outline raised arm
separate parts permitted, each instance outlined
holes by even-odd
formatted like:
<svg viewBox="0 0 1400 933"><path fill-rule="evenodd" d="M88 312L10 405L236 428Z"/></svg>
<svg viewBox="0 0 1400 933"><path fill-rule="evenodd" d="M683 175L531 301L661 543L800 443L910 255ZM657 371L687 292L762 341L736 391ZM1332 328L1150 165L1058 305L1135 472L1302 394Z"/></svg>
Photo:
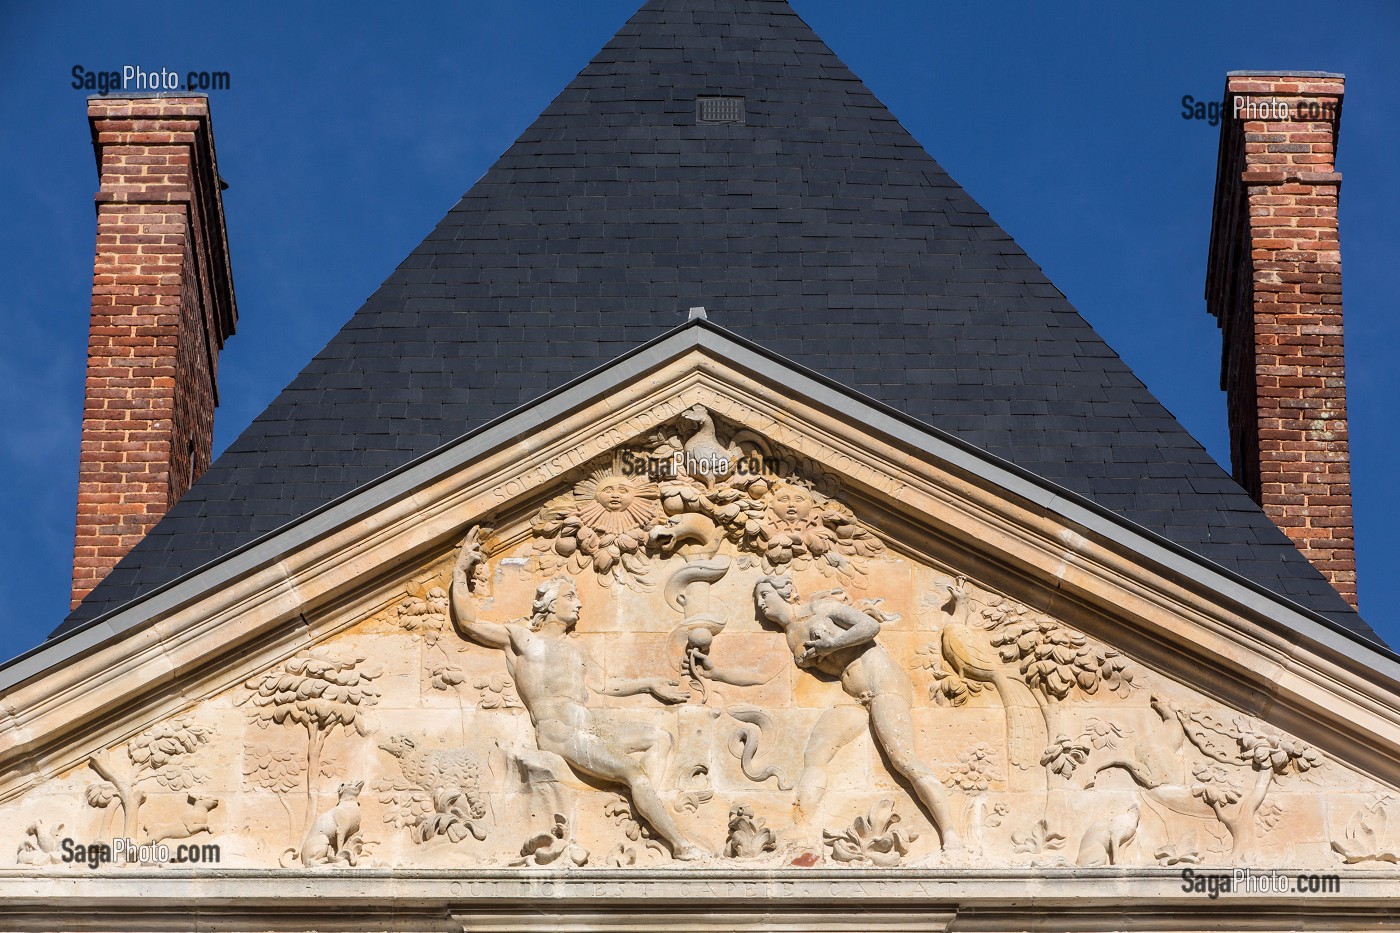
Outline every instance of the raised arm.
<svg viewBox="0 0 1400 933"><path fill-rule="evenodd" d="M487 647L505 649L512 645L506 626L477 621L475 607L471 597L475 569L485 560L480 541L479 526L473 526L463 541L453 570L450 588L450 606L454 628L465 638Z"/></svg>

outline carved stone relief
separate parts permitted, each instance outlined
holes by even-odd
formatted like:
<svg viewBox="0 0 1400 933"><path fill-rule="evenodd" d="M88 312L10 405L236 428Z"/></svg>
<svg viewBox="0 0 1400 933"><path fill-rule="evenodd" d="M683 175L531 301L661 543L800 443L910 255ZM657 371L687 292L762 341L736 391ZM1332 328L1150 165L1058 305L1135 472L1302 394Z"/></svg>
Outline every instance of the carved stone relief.
<svg viewBox="0 0 1400 933"><path fill-rule="evenodd" d="M333 637L84 760L81 766L6 809L18 864L56 869L62 838L213 839L225 847L224 865L269 868L516 866L523 869L745 863L768 867L1082 866L1389 865L1399 862L1390 791L1269 725L1225 708L1057 616L969 578L974 567L929 567L898 550L895 532L866 524L859 501L821 467L696 405L641 440L581 465L534 501L525 517L463 516L461 544L407 569L371 612L344 620Z"/></svg>

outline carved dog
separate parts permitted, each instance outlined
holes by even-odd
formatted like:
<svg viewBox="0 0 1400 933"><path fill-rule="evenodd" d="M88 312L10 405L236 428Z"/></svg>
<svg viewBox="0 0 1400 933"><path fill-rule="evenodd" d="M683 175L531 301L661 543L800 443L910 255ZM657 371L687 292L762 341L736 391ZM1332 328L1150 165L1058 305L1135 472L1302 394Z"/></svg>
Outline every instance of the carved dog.
<svg viewBox="0 0 1400 933"><path fill-rule="evenodd" d="M154 800L141 810L140 831L142 838L149 843L155 843L167 839L187 838L202 832L210 832L210 812L219 805L218 799L198 797L190 793L184 801L178 802L174 807L168 806L162 807Z"/></svg>
<svg viewBox="0 0 1400 933"><path fill-rule="evenodd" d="M363 787L363 781L341 783L338 790L338 803L329 810L317 817L310 828L300 850L300 860L304 866L322 865L337 861L346 861L353 865L357 856L351 846L360 829L360 808L357 798Z"/></svg>

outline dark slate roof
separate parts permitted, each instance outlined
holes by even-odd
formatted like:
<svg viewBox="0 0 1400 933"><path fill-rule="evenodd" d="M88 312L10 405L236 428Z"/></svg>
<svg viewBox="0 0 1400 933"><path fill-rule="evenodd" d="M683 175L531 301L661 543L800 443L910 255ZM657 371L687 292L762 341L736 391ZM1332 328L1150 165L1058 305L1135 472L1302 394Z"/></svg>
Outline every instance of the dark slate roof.
<svg viewBox="0 0 1400 933"><path fill-rule="evenodd" d="M1152 395L1008 235L956 184L783 0L650 0L617 34L282 393L57 631L68 631L153 590L618 356L681 322L688 306L705 305L716 322L774 352L1051 480L1359 634L1376 636ZM696 125L696 97L743 96L744 125Z"/></svg>

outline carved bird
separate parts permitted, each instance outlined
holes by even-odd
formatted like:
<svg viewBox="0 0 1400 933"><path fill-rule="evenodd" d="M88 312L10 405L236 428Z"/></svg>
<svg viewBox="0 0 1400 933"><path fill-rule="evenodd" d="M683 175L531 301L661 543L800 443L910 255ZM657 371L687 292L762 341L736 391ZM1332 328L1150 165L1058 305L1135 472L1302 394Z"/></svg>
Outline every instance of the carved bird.
<svg viewBox="0 0 1400 933"><path fill-rule="evenodd" d="M708 410L702 405L697 404L683 412L681 417L684 422L694 426L694 433L684 442L683 447L687 471L711 487L721 475L716 464L721 463L728 464L732 456L737 453L719 442L713 418ZM697 464L709 464L709 470L701 469Z"/></svg>
<svg viewBox="0 0 1400 933"><path fill-rule="evenodd" d="M1005 710L1008 759L1013 766L1023 770L1035 767L1048 740L1040 707L1029 687L1019 679L1006 673L999 659L975 639L966 619L968 607L961 577L949 590L949 597L944 609L953 613L953 618L941 631L941 657L953 673L969 684L975 693L988 683L995 689Z"/></svg>

